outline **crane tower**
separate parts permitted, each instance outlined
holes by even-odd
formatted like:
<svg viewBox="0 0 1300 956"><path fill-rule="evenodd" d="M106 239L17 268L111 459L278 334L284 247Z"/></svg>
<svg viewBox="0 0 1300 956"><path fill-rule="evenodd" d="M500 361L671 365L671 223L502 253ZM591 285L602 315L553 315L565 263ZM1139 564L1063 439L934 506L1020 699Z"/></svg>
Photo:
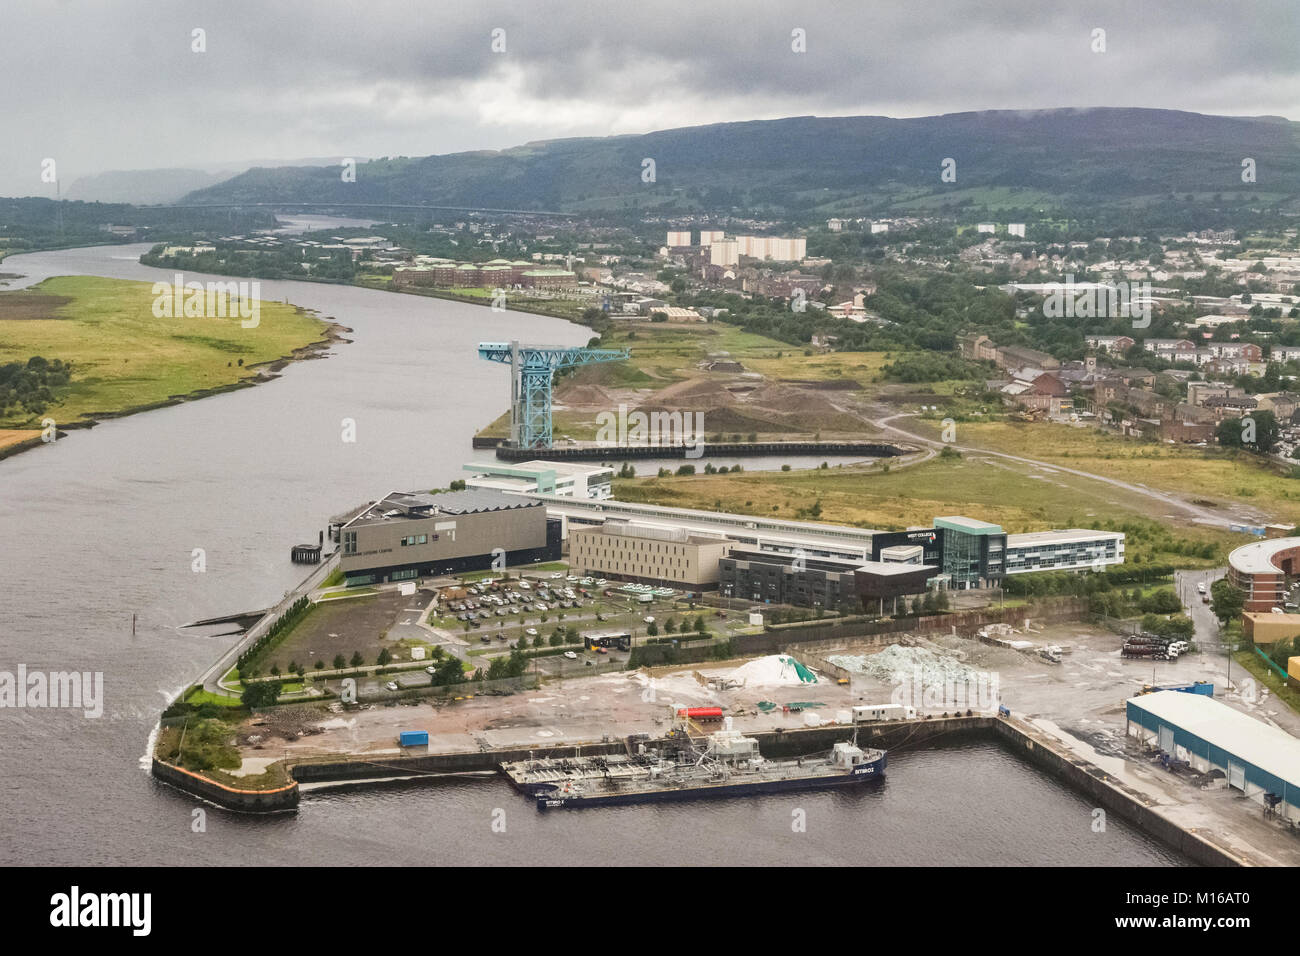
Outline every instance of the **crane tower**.
<svg viewBox="0 0 1300 956"><path fill-rule="evenodd" d="M511 420L510 443L514 447L548 449L553 445L552 419L552 397L554 373L558 370L600 362L622 361L631 357L627 349L572 348L552 346L527 346L516 341L507 343L480 343L478 347L479 358L511 365Z"/></svg>

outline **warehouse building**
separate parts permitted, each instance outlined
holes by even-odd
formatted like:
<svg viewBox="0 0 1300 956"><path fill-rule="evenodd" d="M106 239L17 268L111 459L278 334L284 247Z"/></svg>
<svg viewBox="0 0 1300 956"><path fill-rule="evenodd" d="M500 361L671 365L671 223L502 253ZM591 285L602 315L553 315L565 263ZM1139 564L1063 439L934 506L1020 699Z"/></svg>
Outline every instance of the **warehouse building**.
<svg viewBox="0 0 1300 956"><path fill-rule="evenodd" d="M1274 813L1294 824L1300 824L1300 740L1277 728L1267 725L1210 697L1174 691L1161 691L1127 700L1127 733L1204 773L1215 769L1223 773L1228 786L1263 805L1267 813Z"/></svg>
<svg viewBox="0 0 1300 956"><path fill-rule="evenodd" d="M560 522L548 519L544 505L524 497L477 489L436 494L395 492L359 510L339 528L340 565L349 586L405 580L557 560L561 557Z"/></svg>
<svg viewBox="0 0 1300 956"><path fill-rule="evenodd" d="M569 535L569 564L573 574L668 587L694 592L716 589L719 579L719 561L730 552L732 544L720 534L705 535L610 518L598 527L572 528Z"/></svg>

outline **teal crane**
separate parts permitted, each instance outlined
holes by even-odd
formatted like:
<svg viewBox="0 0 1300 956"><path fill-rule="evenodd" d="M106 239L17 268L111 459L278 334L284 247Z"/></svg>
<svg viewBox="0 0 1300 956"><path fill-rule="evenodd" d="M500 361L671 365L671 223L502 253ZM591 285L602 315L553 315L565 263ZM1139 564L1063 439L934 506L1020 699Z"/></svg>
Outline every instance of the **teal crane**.
<svg viewBox="0 0 1300 956"><path fill-rule="evenodd" d="M511 365L511 423L510 442L514 447L548 449L553 446L552 414L552 398L554 374L558 370L602 362L624 361L631 356L627 349L570 348L553 346L522 346L518 341L506 343L480 343L478 347L479 358Z"/></svg>

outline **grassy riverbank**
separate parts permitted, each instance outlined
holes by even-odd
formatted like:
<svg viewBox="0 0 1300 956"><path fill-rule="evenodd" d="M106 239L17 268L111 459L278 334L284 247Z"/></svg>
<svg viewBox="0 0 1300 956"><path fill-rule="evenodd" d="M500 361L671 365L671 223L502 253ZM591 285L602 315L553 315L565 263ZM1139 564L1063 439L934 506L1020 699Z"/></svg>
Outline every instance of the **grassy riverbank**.
<svg viewBox="0 0 1300 956"><path fill-rule="evenodd" d="M0 363L25 362L34 355L71 364L71 383L58 389L40 413L11 407L0 420L0 429L30 428L47 416L63 424L122 414L230 388L258 377L278 362L296 357L303 350L326 339L329 324L293 305L263 301L256 328L242 328L240 318L154 317L151 283L91 277L53 277L28 290L0 293Z"/></svg>

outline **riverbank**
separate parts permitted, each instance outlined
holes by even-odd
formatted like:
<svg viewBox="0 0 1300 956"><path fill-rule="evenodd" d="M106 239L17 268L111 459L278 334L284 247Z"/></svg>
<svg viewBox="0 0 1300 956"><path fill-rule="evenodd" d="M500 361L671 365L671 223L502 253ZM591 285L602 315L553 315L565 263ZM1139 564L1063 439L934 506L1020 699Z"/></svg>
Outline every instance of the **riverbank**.
<svg viewBox="0 0 1300 956"><path fill-rule="evenodd" d="M262 300L256 303L257 324L246 328L238 313L225 317L155 316L153 286L149 283L79 276L51 277L23 291L0 292L0 362L26 362L35 355L70 366L70 381L52 388L52 395L38 412L11 406L8 417L0 420L12 440L0 443L0 457L39 445L28 432L46 417L57 422L60 429L90 428L98 422L245 388L276 378L289 363L323 356L335 344L349 341L343 333L351 331L295 305Z"/></svg>

